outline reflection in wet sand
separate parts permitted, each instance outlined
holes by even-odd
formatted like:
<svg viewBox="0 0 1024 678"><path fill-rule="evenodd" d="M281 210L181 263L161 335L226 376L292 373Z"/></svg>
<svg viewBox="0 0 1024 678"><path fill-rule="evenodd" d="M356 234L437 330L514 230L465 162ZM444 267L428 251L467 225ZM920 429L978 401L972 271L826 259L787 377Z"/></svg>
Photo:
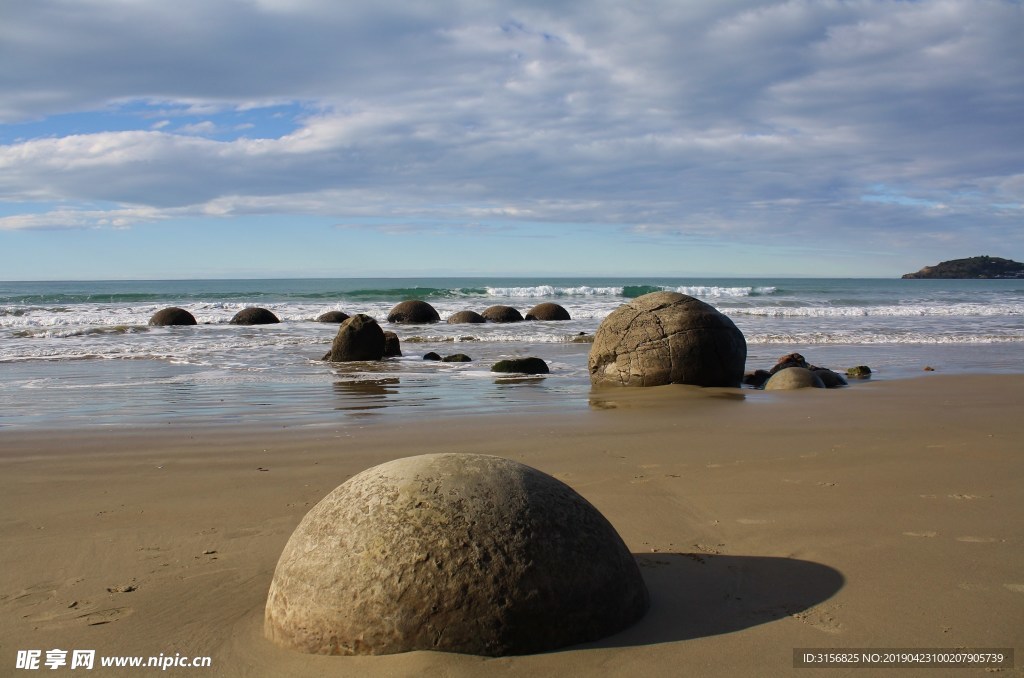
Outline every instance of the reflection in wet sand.
<svg viewBox="0 0 1024 678"><path fill-rule="evenodd" d="M399 378L395 377L387 378L351 380L334 382L333 389L339 400L336 410L353 412L380 409L387 406L389 397L395 397L398 393Z"/></svg>

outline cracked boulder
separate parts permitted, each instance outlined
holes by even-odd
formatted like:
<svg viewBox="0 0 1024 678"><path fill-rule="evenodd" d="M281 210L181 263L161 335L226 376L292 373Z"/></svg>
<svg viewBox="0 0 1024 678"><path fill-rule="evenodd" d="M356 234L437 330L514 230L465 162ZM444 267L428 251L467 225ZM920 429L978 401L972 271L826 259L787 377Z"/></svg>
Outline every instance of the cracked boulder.
<svg viewBox="0 0 1024 678"><path fill-rule="evenodd" d="M655 386L673 383L703 386L739 387L743 378L746 355L746 344L743 335L730 319L710 305L695 298L675 292L656 292L636 298L613 311L599 326L589 356L588 365L592 386Z"/></svg>
<svg viewBox="0 0 1024 678"><path fill-rule="evenodd" d="M650 600L635 559L612 526L591 504L561 481L523 464L503 458L476 454L432 454L393 460L357 474L331 492L305 516L288 541L275 570L265 610L264 634L278 645L303 652L328 655L383 654L429 650L488 656L521 655L592 641L623 630L645 614Z"/></svg>

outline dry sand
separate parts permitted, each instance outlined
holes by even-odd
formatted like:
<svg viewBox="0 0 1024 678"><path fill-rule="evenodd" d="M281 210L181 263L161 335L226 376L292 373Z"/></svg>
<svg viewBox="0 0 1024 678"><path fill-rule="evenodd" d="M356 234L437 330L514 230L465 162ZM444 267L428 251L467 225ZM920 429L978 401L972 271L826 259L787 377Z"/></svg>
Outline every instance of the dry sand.
<svg viewBox="0 0 1024 678"><path fill-rule="evenodd" d="M678 387L600 392L589 411L565 416L449 419L357 428L251 430L162 428L144 431L0 432L0 675L33 675L14 669L17 650L92 649L99 655L210 656L212 668L43 670L47 675L386 676L578 676L907 675L905 670L793 669L793 648L1016 647L1018 668L1024 661L1024 376L929 376L898 382L861 383L843 390L776 393ZM541 655L494 659L427 652L378 657L313 657L277 648L262 638L263 606L277 557L303 514L334 487L369 466L397 457L440 451L496 453L534 466L570 484L605 514L637 556L651 593L652 609L637 625L605 641ZM988 675L984 669L926 669L924 675Z"/></svg>

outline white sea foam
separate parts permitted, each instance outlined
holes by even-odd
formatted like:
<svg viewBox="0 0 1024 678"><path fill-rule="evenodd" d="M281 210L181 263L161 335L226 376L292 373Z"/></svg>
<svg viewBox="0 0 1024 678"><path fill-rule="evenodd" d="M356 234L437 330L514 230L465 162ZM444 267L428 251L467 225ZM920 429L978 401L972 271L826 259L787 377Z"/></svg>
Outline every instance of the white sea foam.
<svg viewBox="0 0 1024 678"><path fill-rule="evenodd" d="M682 286L673 288L665 288L666 290L680 293L699 298L709 298L765 296L777 293L777 287L770 286L758 287L732 287L710 286Z"/></svg>
<svg viewBox="0 0 1024 678"><path fill-rule="evenodd" d="M623 287L593 287L589 286L559 287L548 285L517 287L486 287L488 296L500 298L528 298L574 296L621 296L623 292Z"/></svg>
<svg viewBox="0 0 1024 678"><path fill-rule="evenodd" d="M1006 304L994 305L960 303L956 304L922 304L866 306L777 306L731 307L726 310L728 315L741 315L771 317L796 317L817 318L840 317L846 318L867 317L871 316L900 318L923 317L999 317L1024 315L1024 304Z"/></svg>
<svg viewBox="0 0 1024 678"><path fill-rule="evenodd" d="M619 286L579 286L561 287L549 285L520 287L486 287L488 296L500 298L537 298L560 297L622 297L628 289L672 291L700 298L705 297L715 298L722 297L744 297L758 295L770 295L777 292L777 287L771 286L754 287L748 286L659 286L655 285Z"/></svg>

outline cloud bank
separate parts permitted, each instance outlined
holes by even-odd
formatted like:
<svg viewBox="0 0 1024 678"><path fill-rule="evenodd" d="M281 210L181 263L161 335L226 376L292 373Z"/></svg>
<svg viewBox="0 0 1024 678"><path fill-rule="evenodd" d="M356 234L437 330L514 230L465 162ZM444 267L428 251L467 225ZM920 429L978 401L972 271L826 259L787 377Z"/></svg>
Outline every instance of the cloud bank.
<svg viewBox="0 0 1024 678"><path fill-rule="evenodd" d="M640 238L701 238L744 243L812 242L823 248L913 248L929 243L1023 247L1024 197L1024 6L1011 0L829 0L674 2L520 2L513 4L444 0L421 6L404 2L342 3L317 0L183 0L172 4L138 0L10 0L0 32L0 230L129 226L164 220L278 214L316 215L342 222L414 229L417 222L480 225L488 221L591 225Z"/></svg>

